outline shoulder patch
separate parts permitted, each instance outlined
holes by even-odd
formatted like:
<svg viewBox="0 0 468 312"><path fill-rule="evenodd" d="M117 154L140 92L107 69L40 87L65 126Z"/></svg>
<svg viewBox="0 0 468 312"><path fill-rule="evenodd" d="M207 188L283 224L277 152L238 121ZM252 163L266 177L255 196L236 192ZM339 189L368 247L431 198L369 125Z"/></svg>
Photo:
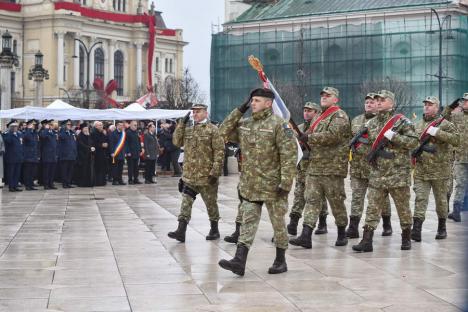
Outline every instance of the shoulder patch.
<svg viewBox="0 0 468 312"><path fill-rule="evenodd" d="M284 132L288 138L290 138L294 137L294 132L291 128L288 123L284 122L286 123L283 123L282 127L284 131Z"/></svg>

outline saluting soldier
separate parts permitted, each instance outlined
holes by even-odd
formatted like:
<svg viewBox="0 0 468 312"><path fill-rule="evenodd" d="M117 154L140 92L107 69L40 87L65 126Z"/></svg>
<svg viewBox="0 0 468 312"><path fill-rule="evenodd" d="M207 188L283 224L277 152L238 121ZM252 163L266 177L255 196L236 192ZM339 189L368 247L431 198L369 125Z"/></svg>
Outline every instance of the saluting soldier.
<svg viewBox="0 0 468 312"><path fill-rule="evenodd" d="M350 163L351 189L352 190L351 211L349 221L349 226L346 232L347 238L359 238L359 224L363 213L365 198L369 184L370 165L367 161L366 157L370 147L368 139L368 134L365 130L366 124L369 120L375 117L377 113L377 102L375 98L376 93L368 93L365 98L365 106L364 104L365 113L354 118L351 123L351 128L353 136L358 140L351 146L352 152L352 159ZM392 236L391 215L391 205L388 195L382 204L382 211L383 229L382 236ZM367 149L364 148L358 149L361 145L368 147Z"/></svg>
<svg viewBox="0 0 468 312"><path fill-rule="evenodd" d="M310 160L310 152L304 143L301 143L301 147L303 152L303 156L297 167L296 179L294 193L294 199L290 214L290 222L287 226L288 232L291 235L297 235L297 228L299 220L302 216L305 204L305 197L304 195L306 187L306 178ZM314 119L320 115L321 109L320 105L312 102L306 102L303 108L303 113L304 123L298 125L299 130L303 133L307 131ZM322 199L322 208L320 214L318 227L315 233L316 235L328 233L327 229L326 218L328 214L327 203L324 196Z"/></svg>
<svg viewBox="0 0 468 312"><path fill-rule="evenodd" d="M439 115L440 105L440 100L435 96L429 96L423 101L424 105L424 114L423 119L416 124L416 131L420 139L420 144L424 139L429 139L428 143L420 150L423 152L413 158L415 165L413 190L416 196L412 231L411 238L417 242L421 242L421 235L422 225L425 219L429 196L431 189L434 195L436 206L436 210L438 217L438 227L436 239L444 239L447 237L446 226L446 221L448 212L447 193L450 184L453 146L459 146L459 133L454 124Z"/></svg>
<svg viewBox="0 0 468 312"><path fill-rule="evenodd" d="M285 253L288 246L288 238L284 217L288 209L288 194L291 189L296 170L297 148L293 132L286 121L273 113L272 107L275 94L269 89L260 88L252 91L249 100L230 113L221 126L221 133L226 141L239 143L242 151L242 171L240 176L239 193L242 199L241 203L242 221L236 252L234 258L230 260L221 259L218 264L224 269L229 270L238 275L244 276L248 252L252 245L260 222L262 207L265 203L273 227L276 250L276 258L267 273L274 274L286 272L287 268ZM248 118L242 118L251 105L252 109L252 116Z"/></svg>
<svg viewBox="0 0 468 312"><path fill-rule="evenodd" d="M303 229L301 235L290 240L291 245L312 248L311 234L322 209L323 198L325 197L330 205L338 231L338 236L334 246L347 246L346 229L348 220L345 202L346 196L344 182L348 172L349 150L348 144L351 136L350 121L348 115L338 106L339 98L339 91L332 87L326 87L320 92L322 113L311 125L307 131L301 136L300 140L309 144L311 148L310 159L310 164L308 168L306 182Z"/></svg>
<svg viewBox="0 0 468 312"><path fill-rule="evenodd" d="M54 180L57 164L57 159L58 133L53 129L51 124L53 120L44 120L40 123L44 126L39 132L40 141L41 145L41 159L43 179L43 185L45 190L50 189L57 189L54 185Z"/></svg>
<svg viewBox="0 0 468 312"><path fill-rule="evenodd" d="M178 147L184 147L184 161L182 178L179 183L179 189L182 194L182 200L180 212L178 219L178 226L177 230L168 233L168 236L181 242L185 242L185 237L187 225L191 218L192 207L197 195L200 194L202 199L205 203L210 222L210 230L205 240L217 240L220 236L218 227L219 213L217 198L219 181L219 177L222 173L224 157L224 142L217 127L209 121L208 115L207 106L203 104L195 104L192 106L193 122L189 123L190 117L190 112L182 119L177 124L173 137L173 144Z"/></svg>
<svg viewBox="0 0 468 312"><path fill-rule="evenodd" d="M378 115L367 122L369 141L371 148L368 159L372 162L371 170L369 175L368 204L364 229L363 238L359 244L352 247L354 251L365 252L373 252L373 234L379 223L383 204L390 193L394 201L400 220L400 224L402 231L402 239L401 250L411 250L411 233L412 217L410 207L411 165L409 152L418 146L418 138L414 126L411 121L401 114L395 114L395 93L385 90L381 90L376 97L378 101Z"/></svg>
<svg viewBox="0 0 468 312"><path fill-rule="evenodd" d="M23 190L18 187L21 172L21 168L23 161L23 138L22 134L18 129L19 124L16 120L12 120L7 124L8 130L3 135L3 139L5 146L5 152L6 174L7 180L9 187L9 192L18 192Z"/></svg>
<svg viewBox="0 0 468 312"><path fill-rule="evenodd" d="M71 183L72 181L74 165L77 158L77 149L76 136L72 129L72 123L70 119L61 122L62 127L59 132L58 157L60 165L61 175L62 184L63 188L72 188Z"/></svg>
<svg viewBox="0 0 468 312"><path fill-rule="evenodd" d="M40 160L39 141L39 136L36 127L37 122L35 119L27 120L26 127L23 132L23 149L24 153L23 176L23 180L27 191L34 190L38 190L34 186L33 182L36 175L37 169L38 164Z"/></svg>

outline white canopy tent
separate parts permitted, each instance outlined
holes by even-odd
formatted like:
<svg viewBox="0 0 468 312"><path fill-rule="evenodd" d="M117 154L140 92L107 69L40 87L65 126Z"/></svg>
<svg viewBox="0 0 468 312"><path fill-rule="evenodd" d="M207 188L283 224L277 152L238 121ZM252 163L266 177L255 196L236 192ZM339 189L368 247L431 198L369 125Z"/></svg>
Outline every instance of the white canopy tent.
<svg viewBox="0 0 468 312"><path fill-rule="evenodd" d="M57 99L54 101L45 108L49 109L75 109L77 108L59 99Z"/></svg>
<svg viewBox="0 0 468 312"><path fill-rule="evenodd" d="M132 103L122 110L136 112L147 111L143 106L138 103Z"/></svg>

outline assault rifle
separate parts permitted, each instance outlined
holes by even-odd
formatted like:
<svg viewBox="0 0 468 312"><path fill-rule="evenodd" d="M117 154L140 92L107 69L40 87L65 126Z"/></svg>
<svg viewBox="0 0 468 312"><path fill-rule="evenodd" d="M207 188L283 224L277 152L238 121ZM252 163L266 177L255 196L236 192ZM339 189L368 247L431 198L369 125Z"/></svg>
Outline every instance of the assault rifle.
<svg viewBox="0 0 468 312"><path fill-rule="evenodd" d="M383 137L378 144L375 149L373 149L369 152L367 156L367 159L368 163L374 167L378 166L377 165L377 160L380 156L380 158L389 159L394 159L395 157L394 153L386 151L385 152L385 147L389 146L390 141L385 137ZM398 128L404 123L401 119L397 124L393 126L391 130L395 132L397 132Z"/></svg>
<svg viewBox="0 0 468 312"><path fill-rule="evenodd" d="M289 121L293 129L297 134L299 138L305 134L299 129L297 125L291 117ZM300 139L300 141L303 145L307 151L311 151L311 149L307 142L301 141Z"/></svg>
<svg viewBox="0 0 468 312"><path fill-rule="evenodd" d="M349 143L349 146L354 154L356 151L356 144L358 143L365 144L369 144L369 140L363 136L368 133L368 129L367 127L363 127L360 131L358 131L354 137L353 137Z"/></svg>

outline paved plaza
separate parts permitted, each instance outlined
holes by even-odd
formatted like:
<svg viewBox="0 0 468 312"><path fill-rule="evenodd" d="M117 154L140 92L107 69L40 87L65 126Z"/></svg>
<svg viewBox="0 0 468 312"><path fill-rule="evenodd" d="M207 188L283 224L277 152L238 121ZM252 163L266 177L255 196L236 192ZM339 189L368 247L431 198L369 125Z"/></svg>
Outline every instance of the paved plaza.
<svg viewBox="0 0 468 312"><path fill-rule="evenodd" d="M394 236L386 238L380 237L381 227L376 231L373 253L356 254L350 248L360 240L354 239L345 247L334 247L336 232L331 215L328 219L329 231L327 235L313 236L313 250L292 247L287 251L288 273L270 276L267 271L274 259L275 249L271 242L272 230L265 209L255 243L248 257L246 275L242 278L219 268L217 263L222 258L231 259L236 247L221 240L208 242L205 237L209 230L209 223L202 200L196 200L185 245L167 238L167 232L176 228L178 211L181 198L177 190L178 178L160 177L157 185L121 186L13 193L1 191L0 224L0 311L266 311L462 311L468 294L466 269L468 261L464 256L463 250L468 232L467 222L457 224L448 221L448 240L435 241L437 219L432 198L423 231L423 242L414 244L411 251L400 251L400 232L395 209L393 219ZM221 217L220 228L222 237L232 232L238 203L236 187L238 176L221 177L219 200ZM349 210L351 194L349 187L347 205Z"/></svg>

